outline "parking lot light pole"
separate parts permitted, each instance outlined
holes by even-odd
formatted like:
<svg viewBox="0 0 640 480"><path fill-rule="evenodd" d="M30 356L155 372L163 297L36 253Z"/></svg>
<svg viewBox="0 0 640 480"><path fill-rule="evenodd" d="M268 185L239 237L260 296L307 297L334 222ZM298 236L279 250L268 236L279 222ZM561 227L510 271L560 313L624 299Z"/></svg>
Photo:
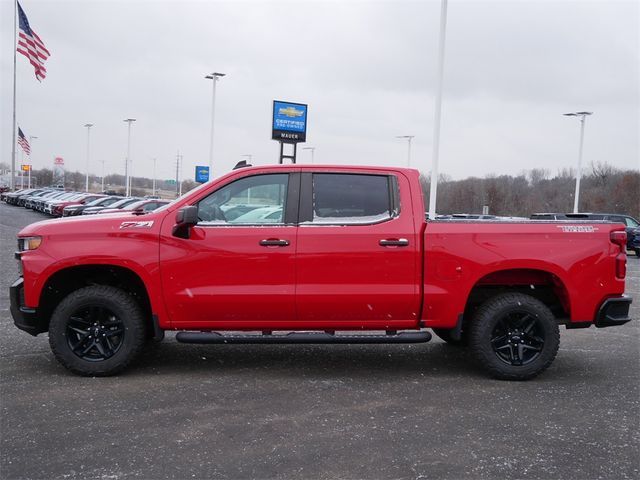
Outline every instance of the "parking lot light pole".
<svg viewBox="0 0 640 480"><path fill-rule="evenodd" d="M129 117L123 121L128 123L128 132L127 149L127 153L125 165L125 196L130 196L130 174L129 170L130 156L130 150L131 128L131 124L137 120Z"/></svg>
<svg viewBox="0 0 640 480"><path fill-rule="evenodd" d="M156 167L157 159L155 158L153 158L153 166L154 164L153 175L152 194L154 197L156 194Z"/></svg>
<svg viewBox="0 0 640 480"><path fill-rule="evenodd" d="M212 80L212 101L211 122L210 137L209 160L209 170L210 178L212 178L213 168L213 154L214 132L215 107L216 89L216 84L218 80L227 74L216 72L214 72L209 75L206 75L205 78Z"/></svg>
<svg viewBox="0 0 640 480"><path fill-rule="evenodd" d="M87 143L86 166L86 171L85 188L85 192L88 192L89 188L89 176L90 154L90 130L93 125L94 124L88 123L83 126L87 128Z"/></svg>
<svg viewBox="0 0 640 480"><path fill-rule="evenodd" d="M442 105L443 80L446 36L447 4L447 0L441 0L441 6L438 63L437 83L436 90L433 136L432 164L430 188L429 209L429 218L434 219L436 215L437 185L438 179L439 150L440 138L441 109Z"/></svg>
<svg viewBox="0 0 640 480"><path fill-rule="evenodd" d="M402 135L400 136L396 136L396 138L405 139L409 140L408 141L408 152L407 163L407 167L411 167L411 145L412 139L416 136L412 135Z"/></svg>
<svg viewBox="0 0 640 480"><path fill-rule="evenodd" d="M101 192L104 192L104 183L105 169L104 164L105 166L105 160L101 160L102 166L102 175L101 188Z"/></svg>
<svg viewBox="0 0 640 480"><path fill-rule="evenodd" d="M580 192L581 172L582 162L583 148L584 136L585 120L586 116L592 115L594 112L588 112L584 111L582 112L578 112L566 113L562 115L567 116L579 117L581 122L580 139L578 159L578 166L576 178L576 183L574 199L574 204L573 213L579 213L579 198Z"/></svg>

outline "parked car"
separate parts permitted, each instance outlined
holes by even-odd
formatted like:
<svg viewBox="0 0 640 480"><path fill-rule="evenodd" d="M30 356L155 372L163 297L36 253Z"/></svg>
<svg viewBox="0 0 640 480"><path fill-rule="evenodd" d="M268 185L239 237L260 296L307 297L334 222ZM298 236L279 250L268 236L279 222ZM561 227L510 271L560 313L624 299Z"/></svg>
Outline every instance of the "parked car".
<svg viewBox="0 0 640 480"><path fill-rule="evenodd" d="M20 195L17 199L15 204L18 206L24 207L27 200L28 199L34 195L36 195L48 191L42 188L39 188L34 190L27 194Z"/></svg>
<svg viewBox="0 0 640 480"><path fill-rule="evenodd" d="M72 199L67 200L56 204L52 209L52 216L63 216L63 211L65 207L71 206L84 205L90 202L105 197L101 194L92 194L83 194L79 195Z"/></svg>
<svg viewBox="0 0 640 480"><path fill-rule="evenodd" d="M81 215L84 210L88 208L95 207L107 207L114 203L123 199L123 197L119 196L106 196L94 200L85 204L77 205L72 205L68 206L63 209L63 217L70 216L76 216Z"/></svg>
<svg viewBox="0 0 640 480"><path fill-rule="evenodd" d="M227 221L231 221L251 211L261 207L263 205L257 204L259 205L243 204L239 204L237 205L230 205L223 208L221 207L225 218Z"/></svg>
<svg viewBox="0 0 640 480"><path fill-rule="evenodd" d="M267 206L254 209L233 219L225 218L227 222L240 224L243 223L247 224L258 223L262 224L265 223L278 223L282 222L283 210L282 206Z"/></svg>
<svg viewBox="0 0 640 480"><path fill-rule="evenodd" d="M17 191L9 193L5 196L5 200L7 204L17 205L20 198L31 194L39 190L34 188L30 189L28 188L26 189L21 189Z"/></svg>
<svg viewBox="0 0 640 480"><path fill-rule="evenodd" d="M628 246L630 245L630 249L634 251L637 257L640 257L640 227L639 227L632 230L630 236L630 242Z"/></svg>
<svg viewBox="0 0 640 480"><path fill-rule="evenodd" d="M634 229L640 226L640 222L636 219L628 215L613 213L533 213L530 218L534 220L578 220L603 221L623 224L627 233L627 249L632 250L631 241L631 234Z"/></svg>
<svg viewBox="0 0 640 480"><path fill-rule="evenodd" d="M120 208L143 199L136 197L124 197L126 198L121 198L117 201L110 205L109 208ZM90 207L85 209L82 213L82 215L93 215L98 213L106 208L106 206L96 206Z"/></svg>
<svg viewBox="0 0 640 480"><path fill-rule="evenodd" d="M24 199L24 207L28 209L33 209L33 202L39 199L44 198L56 192L55 191L47 188L37 193L29 195Z"/></svg>
<svg viewBox="0 0 640 480"><path fill-rule="evenodd" d="M436 218L438 220L494 220L498 218L498 217L494 215L484 214L447 214L445 215L437 215Z"/></svg>
<svg viewBox="0 0 640 480"><path fill-rule="evenodd" d="M54 191L39 198L33 199L31 203L32 205L32 209L38 211L43 212L46 202L68 196L68 192L62 191Z"/></svg>
<svg viewBox="0 0 640 480"><path fill-rule="evenodd" d="M111 208L106 208L97 212L99 214L124 213L143 213L155 210L169 203L169 200L150 199L146 199L134 202L118 208L110 207Z"/></svg>
<svg viewBox="0 0 640 480"><path fill-rule="evenodd" d="M59 205L63 204L68 201L79 200L86 194L76 192L69 192L68 194L57 198L58 199L46 201L44 206L43 213L48 214L54 216L54 209Z"/></svg>

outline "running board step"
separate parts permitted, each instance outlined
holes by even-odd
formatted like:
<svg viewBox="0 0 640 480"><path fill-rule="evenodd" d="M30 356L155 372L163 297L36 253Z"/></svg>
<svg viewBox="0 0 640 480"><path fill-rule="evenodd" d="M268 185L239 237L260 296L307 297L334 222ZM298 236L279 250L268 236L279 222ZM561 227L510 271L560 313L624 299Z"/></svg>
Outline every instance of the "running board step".
<svg viewBox="0 0 640 480"><path fill-rule="evenodd" d="M225 335L215 332L179 332L176 336L177 342L195 344L395 344L424 343L430 341L432 337L431 333L427 331L419 332L405 332L380 335L355 335L351 334L337 335L331 333L315 332L306 333L294 332L282 335L267 334Z"/></svg>

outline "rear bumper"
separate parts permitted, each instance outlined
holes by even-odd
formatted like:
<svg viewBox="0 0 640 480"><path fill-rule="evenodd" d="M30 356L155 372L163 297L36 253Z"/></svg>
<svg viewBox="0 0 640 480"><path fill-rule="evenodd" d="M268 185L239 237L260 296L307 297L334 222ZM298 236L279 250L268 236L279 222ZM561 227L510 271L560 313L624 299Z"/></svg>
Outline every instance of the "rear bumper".
<svg viewBox="0 0 640 480"><path fill-rule="evenodd" d="M21 277L14 282L10 288L10 311L16 327L34 336L47 331L49 326L38 316L37 309L29 308L24 305L24 279Z"/></svg>
<svg viewBox="0 0 640 480"><path fill-rule="evenodd" d="M632 302L631 297L623 296L622 297L612 298L605 300L599 309L594 324L599 328L622 325L630 321L629 308Z"/></svg>

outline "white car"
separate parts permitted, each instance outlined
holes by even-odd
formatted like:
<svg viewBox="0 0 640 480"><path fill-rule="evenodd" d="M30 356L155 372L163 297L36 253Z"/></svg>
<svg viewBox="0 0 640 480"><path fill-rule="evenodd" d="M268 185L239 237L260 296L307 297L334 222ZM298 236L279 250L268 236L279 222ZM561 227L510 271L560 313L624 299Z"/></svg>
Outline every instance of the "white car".
<svg viewBox="0 0 640 480"><path fill-rule="evenodd" d="M282 223L283 219L283 210L282 206L269 206L257 208L236 218L233 220L228 220L228 223L235 223L233 224L241 223L252 224L259 223L257 224L270 223Z"/></svg>

